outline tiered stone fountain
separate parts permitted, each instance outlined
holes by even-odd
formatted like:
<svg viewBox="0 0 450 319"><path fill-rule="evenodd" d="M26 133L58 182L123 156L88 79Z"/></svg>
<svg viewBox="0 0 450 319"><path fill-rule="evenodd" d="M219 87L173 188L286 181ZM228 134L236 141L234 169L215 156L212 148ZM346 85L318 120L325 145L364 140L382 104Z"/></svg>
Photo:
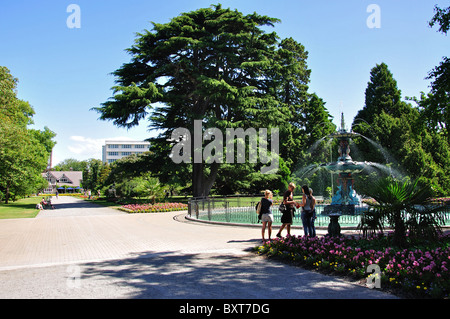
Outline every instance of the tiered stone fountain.
<svg viewBox="0 0 450 319"><path fill-rule="evenodd" d="M354 189L354 183L353 174L359 173L372 164L369 162L359 162L353 161L350 155L350 151L349 142L352 137L360 136L360 135L351 131L346 131L343 113L341 116L341 128L336 132L328 136L337 139L339 143L339 156L336 162L326 164L322 164L318 167L322 167L334 173L338 174L337 182L338 184L338 189L332 198L331 205L325 206L324 213L330 216L330 224L328 228L329 234L333 236L340 235L340 227L338 221L340 215L351 215L355 214L355 207L360 206L361 204L361 199Z"/></svg>

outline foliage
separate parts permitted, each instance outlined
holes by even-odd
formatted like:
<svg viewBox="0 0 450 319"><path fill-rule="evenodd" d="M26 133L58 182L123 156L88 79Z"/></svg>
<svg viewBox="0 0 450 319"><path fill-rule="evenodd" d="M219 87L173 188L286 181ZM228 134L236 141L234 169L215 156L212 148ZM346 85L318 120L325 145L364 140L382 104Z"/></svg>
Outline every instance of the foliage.
<svg viewBox="0 0 450 319"><path fill-rule="evenodd" d="M193 196L208 195L219 175L225 181L227 168L221 171L222 163L184 163L176 165L169 158L171 146L168 142L174 129L182 127L193 132L193 121L201 119L204 130L214 127L223 130L227 128L280 128L281 154L289 171L304 153L295 150L301 150L306 138L301 132L305 128L304 107L308 99L307 88L310 72L306 66L307 52L303 46L290 38L279 41L275 32L267 33L262 27L272 26L280 20L255 13L246 15L236 10L224 9L220 4L211 7L181 14L165 24L153 23L153 30L139 33L134 45L128 50L133 60L114 72L117 84L113 89L113 98L94 109L98 111L102 120L112 120L116 126L129 127L137 125L144 118L150 119L150 128L163 131L158 137L151 140L151 150L157 160L150 171L164 183L171 177L167 172L174 172L175 183L190 186ZM234 168L239 172L248 172L248 166L236 164ZM278 174L281 184L284 177Z"/></svg>
<svg viewBox="0 0 450 319"><path fill-rule="evenodd" d="M50 152L56 143L52 140L56 135L46 127L43 131L32 129L28 129L27 125L31 124L34 111L28 102L22 101L17 98L15 90L17 85L17 80L11 75L6 67L0 67L0 182L0 194L7 204L10 198L15 199L41 190L49 185L40 174L46 169Z"/></svg>
<svg viewBox="0 0 450 319"><path fill-rule="evenodd" d="M97 190L100 186L99 179L100 181L100 176L102 169L104 165L102 161L97 159L90 159L86 161L86 165L84 169L83 170L83 175L82 186L84 189Z"/></svg>
<svg viewBox="0 0 450 319"><path fill-rule="evenodd" d="M403 248L407 243L406 238L407 233L414 238L430 240L436 240L442 234L440 226L443 222L443 218L442 211L443 207L432 202L433 193L430 188L419 184L419 180L413 181L406 179L402 181L389 177L380 179L371 183L360 189L360 193L372 198L377 202L371 205L371 212L366 218L372 217L370 221L373 221L378 228L382 221L386 221L394 230L393 243Z"/></svg>
<svg viewBox="0 0 450 319"><path fill-rule="evenodd" d="M85 170L88 165L88 161L80 161L76 159L70 158L68 158L59 163L55 166L52 168L56 171L71 171L69 170L77 171L81 171Z"/></svg>
<svg viewBox="0 0 450 319"><path fill-rule="evenodd" d="M401 101L401 91L397 88L397 83L385 62L377 65L370 71L370 79L365 92L365 105L363 109L359 111L355 119L363 120L369 124L373 122L375 116L383 111L388 114L394 117L399 117L406 109L406 104Z"/></svg>
<svg viewBox="0 0 450 319"><path fill-rule="evenodd" d="M447 34L450 28L450 7L443 9L440 8L436 5L434 9L436 13L435 14L432 19L429 23L430 27L432 27L436 24L440 24L438 25L440 26L438 31Z"/></svg>
<svg viewBox="0 0 450 319"><path fill-rule="evenodd" d="M360 222L356 228L362 233L363 237L367 238L368 237L372 237L378 234L383 234L384 229L383 225L383 221L381 215L375 209L370 209L362 214ZM371 204L374 205L376 204Z"/></svg>
<svg viewBox="0 0 450 319"><path fill-rule="evenodd" d="M258 253L292 262L305 267L326 273L346 276L356 279L362 280L367 278L367 267L374 264L379 266L381 271L381 288L402 292L418 297L447 298L450 292L450 274L449 270L450 256L450 236L441 236L438 244L407 249L392 248L392 237L371 237L364 239L358 239L351 237L312 237L288 236L283 239L276 239L254 248Z"/></svg>
<svg viewBox="0 0 450 319"><path fill-rule="evenodd" d="M213 194L225 195L236 194L259 194L262 190L269 189L276 191L283 191L287 189L287 186L290 181L290 172L286 164L282 158L279 158L279 169L277 174L264 174L260 173L260 166L256 164L246 163L237 165L233 164L222 164L219 171L213 190L212 189Z"/></svg>
<svg viewBox="0 0 450 319"><path fill-rule="evenodd" d="M373 68L371 72L371 78L366 91L366 106L358 112L353 124L354 131L359 133L373 141L377 146L372 145L362 138L355 140L358 149L364 156L363 160L369 159L373 162L389 164L395 170L410 176L415 179L421 179L421 183L425 184L432 188L440 195L446 195L450 190L450 145L440 132L433 129L431 124L424 112L426 101L424 95L419 109L401 101L401 93L396 86L396 82L385 64L381 64Z"/></svg>
<svg viewBox="0 0 450 319"><path fill-rule="evenodd" d="M166 187L165 187L159 182L158 178L153 177L149 174L145 174L141 176L128 179L124 179L119 181L115 184L116 194L120 197L128 198L139 197L144 197L150 200L154 203L159 200L162 200L165 196Z"/></svg>
<svg viewBox="0 0 450 319"><path fill-rule="evenodd" d="M442 62L431 71L428 74L427 79L433 80L431 83L431 91L426 99L423 99L419 105L423 108L423 113L427 122L429 123L432 128L446 136L448 142L450 143L450 134L449 130L450 120L450 59L444 56ZM447 35L450 25L450 7L442 9L435 5L435 14L429 24L432 28L436 23L439 27L438 31L446 35Z"/></svg>
<svg viewBox="0 0 450 319"><path fill-rule="evenodd" d="M153 177L147 173L142 176L137 178L137 185L135 190L139 197L144 197L150 199L154 205L158 201L163 199L165 195L165 189L163 185L159 182L158 178Z"/></svg>

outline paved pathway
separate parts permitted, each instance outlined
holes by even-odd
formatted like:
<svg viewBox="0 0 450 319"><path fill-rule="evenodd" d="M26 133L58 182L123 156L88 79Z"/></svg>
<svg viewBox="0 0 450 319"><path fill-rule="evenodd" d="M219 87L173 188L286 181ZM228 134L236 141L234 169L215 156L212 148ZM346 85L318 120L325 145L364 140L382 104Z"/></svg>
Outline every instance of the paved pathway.
<svg viewBox="0 0 450 319"><path fill-rule="evenodd" d="M128 214L109 208L102 207L70 197L61 197L54 201L55 209L42 211L35 219L20 219L0 220L0 298L194 298L282 299L315 298L394 298L388 294L349 283L337 278L320 274L266 259L249 252L248 249L259 243L260 228L209 225L186 221L182 212L158 214ZM302 234L300 230L294 230L293 234Z"/></svg>

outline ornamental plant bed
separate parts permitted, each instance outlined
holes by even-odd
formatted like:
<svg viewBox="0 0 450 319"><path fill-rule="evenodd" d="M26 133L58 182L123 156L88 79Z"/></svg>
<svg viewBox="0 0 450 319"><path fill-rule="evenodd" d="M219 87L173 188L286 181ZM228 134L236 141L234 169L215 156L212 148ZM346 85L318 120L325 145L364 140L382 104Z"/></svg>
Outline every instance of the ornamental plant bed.
<svg viewBox="0 0 450 319"><path fill-rule="evenodd" d="M354 237L315 237L289 236L279 239L275 239L260 246L255 247L255 251L260 254L290 262L308 269L316 270L323 273L348 277L353 280L364 282L370 274L366 272L369 266L375 264L379 266L381 273L381 289L397 293L404 296L422 298L448 298L450 290L450 236L441 236L439 243L416 245L407 249L397 249L390 246L391 240L390 236L361 239Z"/></svg>
<svg viewBox="0 0 450 319"><path fill-rule="evenodd" d="M156 213L163 212L178 211L187 210L187 204L179 203L158 203L154 204L130 204L121 206L119 209L125 211L129 213Z"/></svg>

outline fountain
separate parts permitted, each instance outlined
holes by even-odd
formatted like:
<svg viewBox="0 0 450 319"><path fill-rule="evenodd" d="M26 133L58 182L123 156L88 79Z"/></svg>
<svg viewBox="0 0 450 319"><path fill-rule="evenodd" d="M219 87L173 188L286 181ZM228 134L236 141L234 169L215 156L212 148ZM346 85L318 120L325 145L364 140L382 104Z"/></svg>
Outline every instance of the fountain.
<svg viewBox="0 0 450 319"><path fill-rule="evenodd" d="M340 236L340 226L338 220L341 215L354 215L356 212L356 207L361 206L361 197L356 192L354 188L354 183L353 174L360 173L366 168L370 166L375 166L370 162L361 162L353 161L350 155L350 149L349 142L352 137L361 136L360 134L351 131L347 131L345 127L344 116L342 112L341 119L341 128L327 137L338 140L339 146L338 150L339 154L337 161L325 164L320 164L318 168L324 168L329 171L338 174L337 183L337 191L332 198L332 203L324 208L324 213L330 217L330 223L328 227L328 233L332 236Z"/></svg>
<svg viewBox="0 0 450 319"><path fill-rule="evenodd" d="M355 206L361 205L361 197L356 192L354 188L354 182L352 174L359 173L363 171L367 167L373 164L369 162L359 162L353 161L350 155L350 149L349 142L352 137L359 136L361 135L350 131L346 131L344 117L342 112L341 119L341 128L336 132L328 136L338 140L339 144L339 156L336 162L326 164L322 164L318 167L322 167L338 175L337 184L338 182L338 190L332 198L331 205L327 206L324 212L329 215L334 213L355 215Z"/></svg>
<svg viewBox="0 0 450 319"><path fill-rule="evenodd" d="M375 142L360 134L346 129L343 112L341 115L341 127L335 132L322 138L314 144L314 148L318 146L320 142L327 139L330 141L334 139L338 141L339 148L338 149L339 156L337 161L328 163L318 164L311 164L300 170L300 177L315 173L322 168L338 175L337 182L337 190L333 197L330 205L324 207L322 214L330 216L329 234L340 235L340 227L338 221L340 215L356 215L361 213L365 208L361 201L361 196L357 194L354 185L354 174L362 173L365 170L369 172L374 169L379 172L385 172L392 176L401 176L401 174L393 169L388 165L366 161L362 162L354 161L350 155L350 142L353 137L362 137L381 151L388 163L388 153L379 145Z"/></svg>

